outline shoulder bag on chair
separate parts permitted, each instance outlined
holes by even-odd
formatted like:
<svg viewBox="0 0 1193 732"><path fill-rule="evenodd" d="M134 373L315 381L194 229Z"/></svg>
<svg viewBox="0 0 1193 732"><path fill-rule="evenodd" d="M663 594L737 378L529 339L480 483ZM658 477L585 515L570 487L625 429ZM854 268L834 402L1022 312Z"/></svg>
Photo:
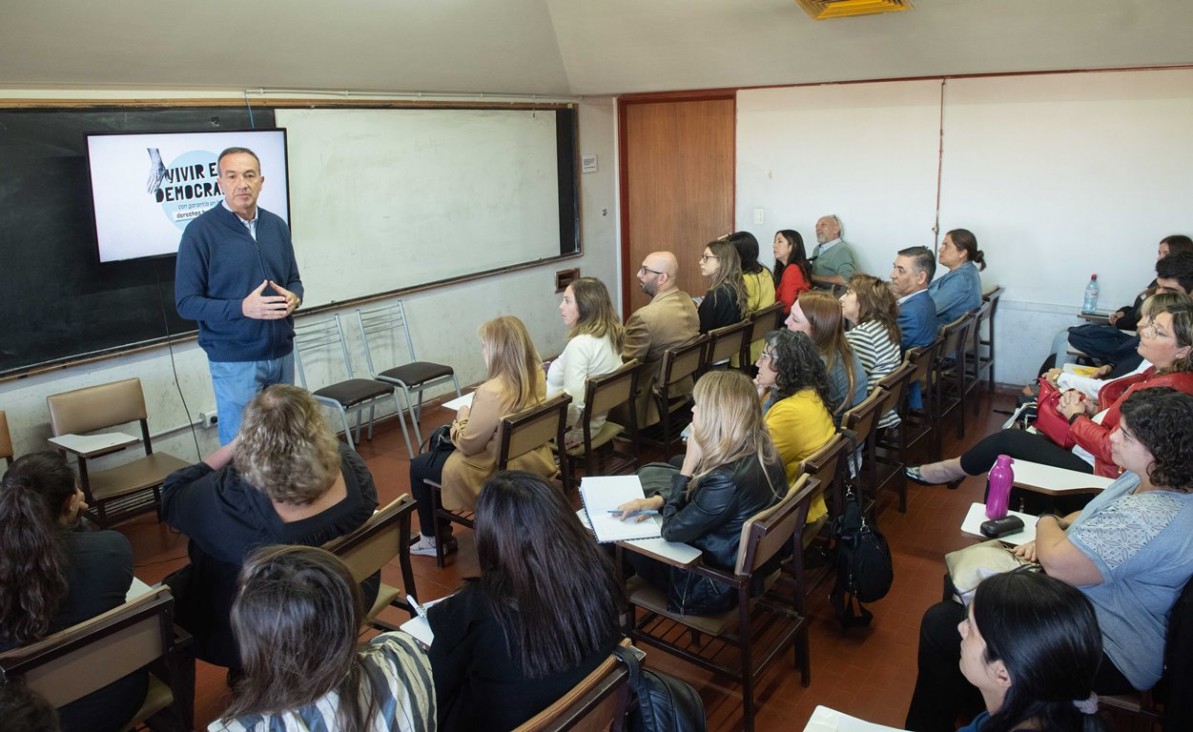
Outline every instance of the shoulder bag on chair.
<svg viewBox="0 0 1193 732"><path fill-rule="evenodd" d="M841 624L846 628L869 625L874 615L861 605L884 598L893 583L893 569L891 553L885 538L866 521L859 499L851 488L847 491L841 516L835 519L833 527L837 566L836 582L829 599Z"/></svg>
<svg viewBox="0 0 1193 732"><path fill-rule="evenodd" d="M641 660L645 655L641 650L631 647L627 648L619 646L613 652L627 667L630 688L636 702L629 711L627 729L631 732L705 732L707 725L705 709L701 698L692 686L677 678L641 667Z"/></svg>

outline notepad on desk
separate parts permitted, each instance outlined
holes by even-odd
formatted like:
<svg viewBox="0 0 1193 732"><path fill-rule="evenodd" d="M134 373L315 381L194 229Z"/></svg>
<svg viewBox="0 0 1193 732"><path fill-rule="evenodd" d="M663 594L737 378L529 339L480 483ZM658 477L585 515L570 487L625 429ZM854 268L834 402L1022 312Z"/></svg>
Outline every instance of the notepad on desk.
<svg viewBox="0 0 1193 732"><path fill-rule="evenodd" d="M659 538L661 529L661 518L656 515L648 516L644 521L622 520L620 514L610 513L629 501L645 499L645 495L639 478L635 475L586 477L581 480L580 490L588 525L593 531L598 541L604 543L627 540Z"/></svg>
<svg viewBox="0 0 1193 732"><path fill-rule="evenodd" d="M457 411L463 406L467 406L471 407L475 393L475 392L469 393L443 403L442 407L450 410Z"/></svg>
<svg viewBox="0 0 1193 732"><path fill-rule="evenodd" d="M139 438L133 435L118 432L85 435L71 434L64 434L48 438L48 441L73 453L84 455L90 455L108 450L113 450L139 442Z"/></svg>

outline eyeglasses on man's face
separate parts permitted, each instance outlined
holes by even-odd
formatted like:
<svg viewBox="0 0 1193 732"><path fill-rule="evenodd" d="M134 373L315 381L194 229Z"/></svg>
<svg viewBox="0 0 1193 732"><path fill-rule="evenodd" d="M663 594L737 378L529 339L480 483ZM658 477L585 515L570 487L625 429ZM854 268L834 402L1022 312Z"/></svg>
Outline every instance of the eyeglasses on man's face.
<svg viewBox="0 0 1193 732"><path fill-rule="evenodd" d="M641 275L648 273L658 275L664 274L660 271L654 270L643 265L638 268L638 274Z"/></svg>

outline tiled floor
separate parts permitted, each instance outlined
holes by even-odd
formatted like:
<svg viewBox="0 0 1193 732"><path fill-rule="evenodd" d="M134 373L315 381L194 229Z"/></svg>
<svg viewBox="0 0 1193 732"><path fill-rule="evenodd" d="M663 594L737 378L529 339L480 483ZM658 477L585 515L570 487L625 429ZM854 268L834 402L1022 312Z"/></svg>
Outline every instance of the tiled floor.
<svg viewBox="0 0 1193 732"><path fill-rule="evenodd" d="M886 598L869 606L876 616L870 628L841 631L828 607L826 583L810 604L812 684L804 689L788 655L772 664L759 682L756 730L801 730L816 705L823 704L877 723L901 727L916 674L915 656L919 619L924 609L940 599L944 554L971 542L958 529L970 503L982 499L983 479L973 477L957 491L909 485L907 514L899 514L892 495L882 505L878 526L890 544L894 558L895 584ZM186 540L147 515L118 527L132 540L139 578L154 583L186 562ZM706 706L712 731L741 729L741 688L663 653L649 649L648 664L683 678L698 687ZM382 504L408 490L408 460L397 425L379 426L375 439L358 447L375 476ZM470 531L459 531L460 551L444 570L436 570L433 558L413 557L419 596L427 601L455 591L462 577L476 574L476 562ZM196 724L201 730L224 709L229 700L223 670L200 663L197 675ZM984 398L978 419L968 416L966 440L953 440L951 426L943 444L945 455L952 455L1000 426L1005 416L992 410L992 401ZM445 410L430 409L424 416L424 430L450 416ZM1007 409L1013 402L1010 396L995 396L993 408ZM396 565L386 569L386 582L401 583Z"/></svg>

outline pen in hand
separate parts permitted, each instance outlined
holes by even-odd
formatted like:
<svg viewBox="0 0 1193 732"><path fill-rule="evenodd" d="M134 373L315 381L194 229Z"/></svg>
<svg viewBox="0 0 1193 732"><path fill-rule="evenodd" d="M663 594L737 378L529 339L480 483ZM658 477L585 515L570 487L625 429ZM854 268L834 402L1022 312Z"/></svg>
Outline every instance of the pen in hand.
<svg viewBox="0 0 1193 732"><path fill-rule="evenodd" d="M609 514L620 516L622 519L637 516L655 516L659 515L658 510L646 509L631 511L624 511L617 509L608 509Z"/></svg>
<svg viewBox="0 0 1193 732"><path fill-rule="evenodd" d="M407 599L413 609L418 617L426 618L426 611L416 600L413 596L407 594Z"/></svg>

